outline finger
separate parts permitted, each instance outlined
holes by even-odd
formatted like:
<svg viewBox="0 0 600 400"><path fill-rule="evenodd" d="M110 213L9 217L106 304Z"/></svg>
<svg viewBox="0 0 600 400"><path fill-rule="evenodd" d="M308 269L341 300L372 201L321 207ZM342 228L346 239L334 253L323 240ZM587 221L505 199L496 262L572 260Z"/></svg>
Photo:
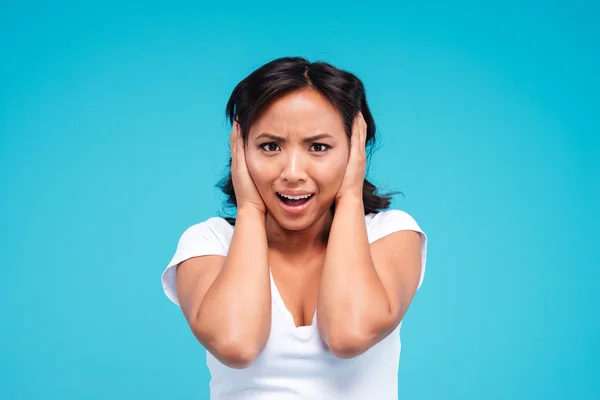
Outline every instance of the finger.
<svg viewBox="0 0 600 400"><path fill-rule="evenodd" d="M366 137L367 125L363 115L362 112L358 112L358 126L359 124L358 133L359 135L358 140L359 152L362 154L366 153L365 152L365 147Z"/></svg>
<svg viewBox="0 0 600 400"><path fill-rule="evenodd" d="M365 149L367 132L367 124L361 111L360 116L361 124L360 135L361 133L360 142L360 148L362 153L365 153Z"/></svg>
<svg viewBox="0 0 600 400"><path fill-rule="evenodd" d="M236 142L237 150L236 148L238 158L240 162L245 162L244 142L243 139L240 125L236 123L236 127L237 133Z"/></svg>
<svg viewBox="0 0 600 400"><path fill-rule="evenodd" d="M351 155L354 151L355 144L356 142L356 138L358 131L358 113L354 118L351 130L350 143L350 145Z"/></svg>
<svg viewBox="0 0 600 400"><path fill-rule="evenodd" d="M351 142L351 153L355 156L360 156L360 155L364 149L364 138L366 135L366 124L363 117L360 111L356 116L354 122L352 131Z"/></svg>

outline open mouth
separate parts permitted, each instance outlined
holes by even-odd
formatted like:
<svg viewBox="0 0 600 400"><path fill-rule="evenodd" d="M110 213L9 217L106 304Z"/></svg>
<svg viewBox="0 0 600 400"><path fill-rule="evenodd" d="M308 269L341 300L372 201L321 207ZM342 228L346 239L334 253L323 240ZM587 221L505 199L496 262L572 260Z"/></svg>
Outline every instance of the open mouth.
<svg viewBox="0 0 600 400"><path fill-rule="evenodd" d="M309 194L298 196L292 196L284 195L280 193L276 193L281 202L287 206L292 207L299 207L305 204L313 197L314 193L313 194Z"/></svg>

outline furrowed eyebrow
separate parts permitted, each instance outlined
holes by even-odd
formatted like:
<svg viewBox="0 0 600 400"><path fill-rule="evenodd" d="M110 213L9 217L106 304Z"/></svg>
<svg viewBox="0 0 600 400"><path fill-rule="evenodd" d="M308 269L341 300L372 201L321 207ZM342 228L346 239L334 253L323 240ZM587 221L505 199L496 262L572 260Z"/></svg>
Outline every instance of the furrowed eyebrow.
<svg viewBox="0 0 600 400"><path fill-rule="evenodd" d="M319 134L303 139L304 142L312 142L323 139L335 139L332 135L325 133L321 133L323 134Z"/></svg>
<svg viewBox="0 0 600 400"><path fill-rule="evenodd" d="M331 135L326 133L322 133L320 134L314 135L303 139L303 142L312 142L323 139L336 139ZM276 141L281 142L285 142L286 140L285 138L265 132L258 135L255 140L257 140L265 138Z"/></svg>
<svg viewBox="0 0 600 400"><path fill-rule="evenodd" d="M268 133L261 133L254 139L257 140L265 138L270 139L275 141L284 142L286 141L285 138L281 137Z"/></svg>

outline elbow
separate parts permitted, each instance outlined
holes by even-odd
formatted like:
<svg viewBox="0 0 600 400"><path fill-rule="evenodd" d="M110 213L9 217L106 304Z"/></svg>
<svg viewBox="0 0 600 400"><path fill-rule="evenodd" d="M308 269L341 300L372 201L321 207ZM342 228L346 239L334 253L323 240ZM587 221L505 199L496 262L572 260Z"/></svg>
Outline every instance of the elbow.
<svg viewBox="0 0 600 400"><path fill-rule="evenodd" d="M372 314L369 318L360 318L358 323L351 323L352 319L340 322L327 324L334 329L329 328L326 334L327 339L326 342L331 353L338 358L347 359L357 357L363 354L393 331L400 321L394 314L387 313L376 316ZM355 321L359 318L354 318Z"/></svg>
<svg viewBox="0 0 600 400"><path fill-rule="evenodd" d="M353 358L363 354L393 331L397 325L391 321L387 320L385 322L357 327L353 327L347 326L343 329L336 329L328 333L327 338L327 344L331 353L338 358L345 359Z"/></svg>
<svg viewBox="0 0 600 400"><path fill-rule="evenodd" d="M208 334L194 330L194 335L203 347L212 354L215 358L228 367L235 369L245 369L250 367L254 362L262 350L259 345L245 338L238 337L226 337L223 335Z"/></svg>
<svg viewBox="0 0 600 400"><path fill-rule="evenodd" d="M210 352L222 363L227 366L234 369L246 369L253 365L260 352L253 346L241 344L232 343L228 344L222 344Z"/></svg>
<svg viewBox="0 0 600 400"><path fill-rule="evenodd" d="M347 333L343 334L330 335L327 342L330 352L336 357L342 359L348 359L356 357L367 351L369 347L369 340L363 336L357 334L355 335Z"/></svg>

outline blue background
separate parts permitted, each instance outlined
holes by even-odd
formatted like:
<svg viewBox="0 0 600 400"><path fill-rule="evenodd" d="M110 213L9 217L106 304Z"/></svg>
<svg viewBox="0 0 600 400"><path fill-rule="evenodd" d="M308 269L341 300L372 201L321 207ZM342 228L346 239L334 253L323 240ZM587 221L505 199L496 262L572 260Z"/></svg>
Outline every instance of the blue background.
<svg viewBox="0 0 600 400"><path fill-rule="evenodd" d="M3 2L0 9L0 312L0 399L207 399L209 376L202 347L194 340L179 309L164 297L159 279L184 229L219 212L222 198L214 186L226 166L229 131L223 109L233 87L252 70L274 58L293 54L327 61L357 74L364 81L382 141L369 171L377 184L404 192L393 205L411 213L430 237L427 276L405 319L399 378L400 399L599 399L599 261L594 251L600 243L599 186L600 33L594 1L499 2L485 5L475 1L431 2L391 6L385 3L284 2L230 3L220 6L196 3L73 3Z"/></svg>

